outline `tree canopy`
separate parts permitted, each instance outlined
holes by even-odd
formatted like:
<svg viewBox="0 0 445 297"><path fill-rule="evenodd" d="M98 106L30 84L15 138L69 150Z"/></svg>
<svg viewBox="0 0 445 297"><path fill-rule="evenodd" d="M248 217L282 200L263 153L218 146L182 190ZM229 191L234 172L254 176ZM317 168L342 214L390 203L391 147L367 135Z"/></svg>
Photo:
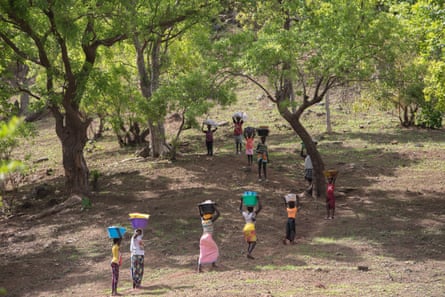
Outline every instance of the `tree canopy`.
<svg viewBox="0 0 445 297"><path fill-rule="evenodd" d="M381 98L390 98L398 107L407 111L401 119L402 124L419 121L426 127L440 126L445 106L445 61L443 52L445 15L444 3L436 0L403 1L359 0L340 0L212 1L204 0L182 1L164 0L54 1L0 0L0 48L4 54L0 65L2 114L7 114L14 108L9 97L20 93L29 95L42 108L49 108L56 120L56 132L61 141L67 188L78 193L88 191L88 167L83 155L88 127L95 116L109 120L121 143L125 137L145 139L149 131L153 155L160 156L167 139L163 124L168 112L180 113L183 123L193 124L198 116L204 114L215 104L225 105L235 101L233 76L246 78L266 94L306 145L321 183L324 163L300 118L307 108L324 100L328 91L338 87L360 83L375 84ZM23 66L22 77L12 70ZM173 138L178 141L179 132Z"/></svg>

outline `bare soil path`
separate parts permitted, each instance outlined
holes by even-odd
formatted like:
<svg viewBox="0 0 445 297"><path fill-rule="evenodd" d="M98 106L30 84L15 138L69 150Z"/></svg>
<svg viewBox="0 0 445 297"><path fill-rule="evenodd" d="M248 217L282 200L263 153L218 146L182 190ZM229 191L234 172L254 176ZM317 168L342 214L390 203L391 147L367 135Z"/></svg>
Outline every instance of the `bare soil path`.
<svg viewBox="0 0 445 297"><path fill-rule="evenodd" d="M347 162L341 160L346 144L337 150L330 147L327 165L339 168L341 173L337 183L337 217L330 221L324 220L324 203L307 196L301 198L302 207L297 219L297 245L282 245L286 218L281 196L290 192L302 193L305 186L301 173L301 161L294 151L278 148L282 138L271 136L270 146L276 153L269 167L269 181L258 183L256 167L248 168L246 157L221 150L213 158L194 153L183 153L176 162L129 159L119 155L116 150L99 150L89 156L102 173L98 191L91 195L92 208L87 210L76 207L39 218L34 216L66 198L61 190L63 178L58 174L40 179L34 185L46 182L55 186L56 193L40 200L29 198L30 187L21 189L18 200L29 201L28 208L21 208L14 217L0 220L0 287L6 288L9 297L92 296L108 296L110 292L111 273L110 269L111 245L106 232L106 226L121 224L129 228L128 213L137 211L152 214L146 234L146 266L142 290L132 291L129 267L129 234L125 238L122 247L124 262L120 273L119 289L123 296L402 296L445 296L445 251L444 146L413 150L401 144L397 150L369 149L366 161L358 155L350 156ZM197 204L207 198L217 201L222 216L216 223L215 237L221 253L217 269L205 268L202 274L195 273L201 232ZM245 253L246 247L241 232L243 221L238 211L240 195L245 190L257 190L265 207L257 220L258 244L254 252L256 260L248 260ZM420 171L414 166L427 159L434 164L429 171ZM443 141L443 133L433 136ZM325 145L336 146L335 141Z"/></svg>

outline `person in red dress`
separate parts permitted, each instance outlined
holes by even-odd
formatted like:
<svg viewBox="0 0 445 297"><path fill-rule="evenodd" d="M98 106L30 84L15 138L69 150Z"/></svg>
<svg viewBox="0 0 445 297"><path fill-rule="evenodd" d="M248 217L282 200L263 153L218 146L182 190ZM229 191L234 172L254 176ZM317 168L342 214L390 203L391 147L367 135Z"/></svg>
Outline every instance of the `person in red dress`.
<svg viewBox="0 0 445 297"><path fill-rule="evenodd" d="M327 214L326 219L331 220L329 219L334 219L335 209L335 197L334 193L335 187L335 177L329 177L328 179L327 192L327 197L326 204Z"/></svg>

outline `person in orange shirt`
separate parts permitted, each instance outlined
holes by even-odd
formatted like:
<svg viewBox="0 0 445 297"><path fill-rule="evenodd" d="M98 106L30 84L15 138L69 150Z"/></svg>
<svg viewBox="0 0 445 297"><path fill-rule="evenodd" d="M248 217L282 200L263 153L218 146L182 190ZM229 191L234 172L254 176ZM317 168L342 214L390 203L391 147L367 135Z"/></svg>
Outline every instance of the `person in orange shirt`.
<svg viewBox="0 0 445 297"><path fill-rule="evenodd" d="M289 245L287 244L295 243L295 237L296 233L295 220L298 210L297 203L294 201L288 201L290 202L286 202L287 218L286 229L286 237L284 241L284 244Z"/></svg>
<svg viewBox="0 0 445 297"><path fill-rule="evenodd" d="M245 144L246 149L246 153L248 161L248 165L251 166L253 163L253 154L254 142L254 138L255 136L253 132L251 133L245 133L244 135L246 142L246 146Z"/></svg>

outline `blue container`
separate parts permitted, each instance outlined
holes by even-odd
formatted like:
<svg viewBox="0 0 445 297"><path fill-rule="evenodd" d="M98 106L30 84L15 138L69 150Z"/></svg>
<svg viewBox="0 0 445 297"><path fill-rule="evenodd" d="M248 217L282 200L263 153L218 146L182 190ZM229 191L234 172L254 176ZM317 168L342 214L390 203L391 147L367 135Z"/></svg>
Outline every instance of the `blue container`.
<svg viewBox="0 0 445 297"><path fill-rule="evenodd" d="M126 232L126 228L122 227L115 226L112 226L108 227L108 232L109 238L122 238L123 236Z"/></svg>
<svg viewBox="0 0 445 297"><path fill-rule="evenodd" d="M257 203L257 192L251 191L248 191L244 192L242 197L243 199L243 204L246 206L255 206Z"/></svg>

